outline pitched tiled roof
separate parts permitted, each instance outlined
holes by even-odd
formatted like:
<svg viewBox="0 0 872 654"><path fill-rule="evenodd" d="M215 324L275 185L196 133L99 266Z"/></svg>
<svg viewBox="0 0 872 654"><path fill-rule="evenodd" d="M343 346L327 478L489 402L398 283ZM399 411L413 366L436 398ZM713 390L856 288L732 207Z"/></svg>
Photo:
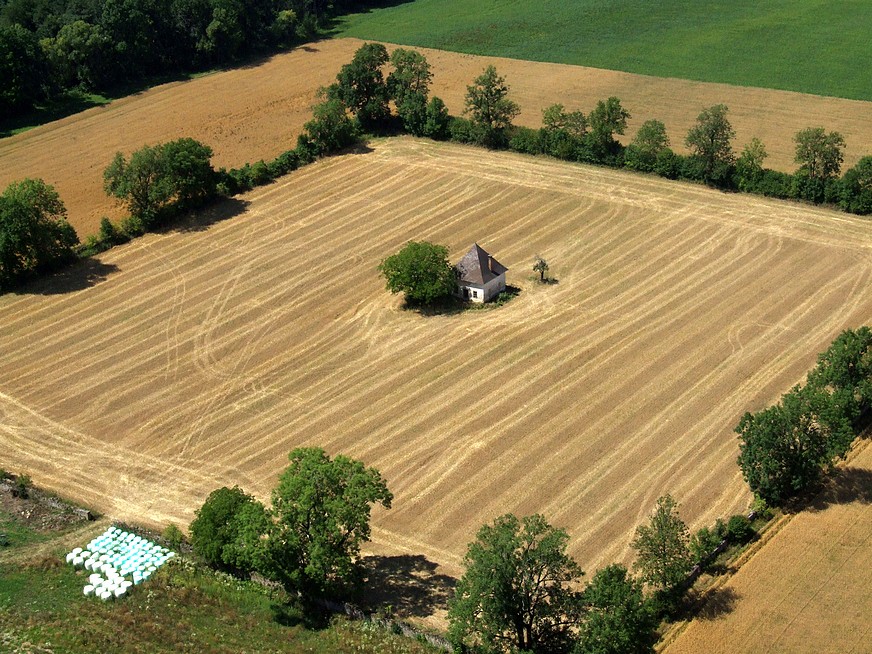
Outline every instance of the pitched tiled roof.
<svg viewBox="0 0 872 654"><path fill-rule="evenodd" d="M456 267L460 274L460 281L483 285L509 270L475 243L470 250L458 263Z"/></svg>

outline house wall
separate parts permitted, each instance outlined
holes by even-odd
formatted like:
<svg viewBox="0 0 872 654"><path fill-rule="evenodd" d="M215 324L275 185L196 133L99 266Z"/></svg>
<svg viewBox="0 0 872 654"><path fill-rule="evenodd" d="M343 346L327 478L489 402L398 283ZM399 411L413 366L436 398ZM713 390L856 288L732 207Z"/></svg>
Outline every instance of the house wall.
<svg viewBox="0 0 872 654"><path fill-rule="evenodd" d="M460 284L458 290L458 296L464 299L463 289L466 288L469 292L468 301L472 302L481 303L485 302L485 287L473 284Z"/></svg>
<svg viewBox="0 0 872 654"><path fill-rule="evenodd" d="M471 302L482 303L490 300L501 292L505 290L506 286L505 277L504 273L483 286L474 284L460 284L458 290L458 296L463 297L463 289L467 288L469 292L468 300Z"/></svg>
<svg viewBox="0 0 872 654"><path fill-rule="evenodd" d="M484 295L485 293L484 301L488 301L496 296L506 288L505 272L486 284L484 288Z"/></svg>

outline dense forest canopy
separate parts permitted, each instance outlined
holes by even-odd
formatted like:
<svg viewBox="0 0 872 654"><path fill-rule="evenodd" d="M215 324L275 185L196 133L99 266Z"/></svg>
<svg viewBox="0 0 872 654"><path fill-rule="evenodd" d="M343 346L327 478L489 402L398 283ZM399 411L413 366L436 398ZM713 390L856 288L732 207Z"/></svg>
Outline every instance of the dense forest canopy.
<svg viewBox="0 0 872 654"><path fill-rule="evenodd" d="M28 111L36 105L73 89L88 91L105 90L161 74L196 70L233 62L256 53L276 50L311 38L336 14L366 6L367 2L312 0L0 0L0 115L9 116Z"/></svg>

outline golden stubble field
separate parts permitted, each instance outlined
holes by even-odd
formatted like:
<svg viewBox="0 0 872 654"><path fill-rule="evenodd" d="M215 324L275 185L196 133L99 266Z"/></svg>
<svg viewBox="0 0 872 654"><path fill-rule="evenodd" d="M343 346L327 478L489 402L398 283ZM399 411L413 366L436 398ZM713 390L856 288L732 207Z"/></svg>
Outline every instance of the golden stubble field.
<svg viewBox="0 0 872 654"><path fill-rule="evenodd" d="M796 654L862 654L872 651L872 516L872 446L861 440L862 451L834 475L834 483L808 509L797 515L753 556L717 592L731 598L731 610L722 615L696 618L677 639L663 650L667 654L697 654L701 652L729 654L750 654L760 652L790 652Z"/></svg>
<svg viewBox="0 0 872 654"><path fill-rule="evenodd" d="M0 141L0 188L23 176L40 177L55 185L69 210L71 222L82 238L97 231L102 215L118 218L122 212L102 191L102 173L116 151L128 153L143 146L186 136L199 139L213 148L215 166L231 167L273 157L294 146L304 123L309 119L318 88L328 84L363 42L355 39L340 39L311 44L253 66L222 72L190 81L164 85ZM763 140L769 153L768 166L785 171L795 170L793 135L802 128L817 125L842 132L847 142L845 167L872 151L872 103L777 91L650 77L583 67L474 56L421 48L434 68L433 93L443 98L453 115L463 112L466 87L490 63L509 80L513 97L523 109L516 123L539 128L542 109L557 102L589 113L598 100L617 95L631 114L627 138L647 119L658 118L666 124L674 149L684 151L683 139L702 108L718 103L727 103L737 135L734 148L738 151L755 135Z"/></svg>
<svg viewBox="0 0 872 654"><path fill-rule="evenodd" d="M613 561L631 561L631 534L663 492L673 493L692 528L745 508L751 498L735 464L737 445L732 429L743 411L760 409L802 378L821 350L843 329L868 322L872 307L872 232L862 219L794 204L773 202L627 173L403 138L373 143L372 150L324 160L214 210L215 222L141 238L57 278L0 299L0 443L6 468L29 471L35 481L120 519L186 525L211 489L235 483L265 499L294 446L317 445L353 456L381 469L395 495L394 509L375 511L371 553L423 555L456 576L466 547L480 525L505 512L541 512L571 535L570 551L588 571ZM427 317L401 309L400 300L386 293L375 266L411 238L445 243L456 259L476 240L510 268L509 282L522 288L519 296L499 310ZM534 254L547 258L559 283L543 287L531 280Z"/></svg>

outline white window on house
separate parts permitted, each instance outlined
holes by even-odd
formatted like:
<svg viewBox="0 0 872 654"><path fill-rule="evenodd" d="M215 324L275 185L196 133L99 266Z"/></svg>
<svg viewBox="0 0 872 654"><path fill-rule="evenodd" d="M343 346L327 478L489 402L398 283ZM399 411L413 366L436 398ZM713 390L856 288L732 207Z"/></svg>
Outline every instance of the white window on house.
<svg viewBox="0 0 872 654"><path fill-rule="evenodd" d="M475 290L473 290L472 294L473 298L478 298L478 292Z"/></svg>

